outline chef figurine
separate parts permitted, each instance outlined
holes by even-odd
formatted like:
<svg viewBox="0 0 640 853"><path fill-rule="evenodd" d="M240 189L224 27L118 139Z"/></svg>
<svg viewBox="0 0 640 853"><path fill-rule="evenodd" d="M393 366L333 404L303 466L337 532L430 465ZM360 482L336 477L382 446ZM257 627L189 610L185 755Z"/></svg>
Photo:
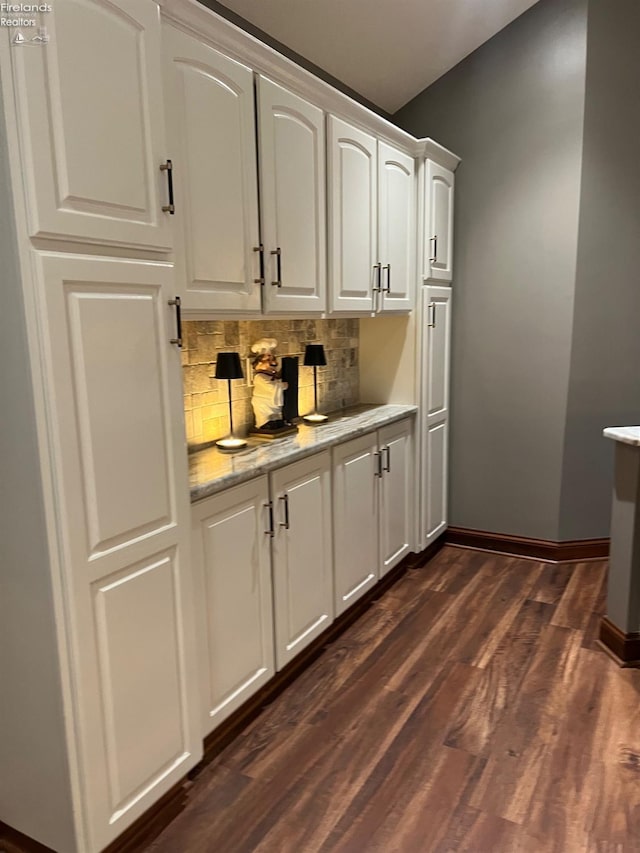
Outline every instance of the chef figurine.
<svg viewBox="0 0 640 853"><path fill-rule="evenodd" d="M254 378L252 405L257 429L269 432L281 430L289 425L284 422L282 410L284 399L284 392L289 385L282 381L275 352L277 345L277 340L272 338L263 338L253 344L251 350L255 356L253 360Z"/></svg>

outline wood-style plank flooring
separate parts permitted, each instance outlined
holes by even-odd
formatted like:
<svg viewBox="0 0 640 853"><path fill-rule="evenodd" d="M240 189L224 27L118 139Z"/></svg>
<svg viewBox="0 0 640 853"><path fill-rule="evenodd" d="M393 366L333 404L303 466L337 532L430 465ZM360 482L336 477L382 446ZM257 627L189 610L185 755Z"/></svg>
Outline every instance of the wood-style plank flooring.
<svg viewBox="0 0 640 853"><path fill-rule="evenodd" d="M446 546L428 564L410 571L255 720L251 726L195 779L187 807L147 849L156 853L366 853L472 851L476 853L638 853L640 845L640 671L619 669L595 644L599 614L603 613L606 563L598 562L554 565Z"/></svg>

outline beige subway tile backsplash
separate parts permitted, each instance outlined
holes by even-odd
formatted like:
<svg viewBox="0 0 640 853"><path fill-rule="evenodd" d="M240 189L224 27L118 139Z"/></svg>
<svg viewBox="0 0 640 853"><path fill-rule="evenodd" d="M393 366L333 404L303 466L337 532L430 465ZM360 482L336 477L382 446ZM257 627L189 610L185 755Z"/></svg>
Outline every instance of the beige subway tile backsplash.
<svg viewBox="0 0 640 853"><path fill-rule="evenodd" d="M298 319L278 320L262 319L247 321L188 321L184 323L182 360L186 430L189 446L222 438L229 432L227 382L214 379L216 357L219 351L239 351L245 373L252 343L263 337L272 337L278 340L277 356L297 355L299 359L299 411L302 416L313 409L313 369L302 365L306 343L324 343L328 366L318 369L318 398L321 409L330 412L359 402L359 321L355 319L339 319L319 320ZM232 380L234 426L238 432L245 432L254 424L251 404L251 375L243 380Z"/></svg>

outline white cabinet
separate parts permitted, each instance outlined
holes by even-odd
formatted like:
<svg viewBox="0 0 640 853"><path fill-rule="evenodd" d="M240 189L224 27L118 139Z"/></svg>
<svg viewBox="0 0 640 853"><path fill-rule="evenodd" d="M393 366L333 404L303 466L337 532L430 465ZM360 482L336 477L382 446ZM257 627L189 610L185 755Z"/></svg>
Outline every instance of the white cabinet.
<svg viewBox="0 0 640 853"><path fill-rule="evenodd" d="M52 463L58 479L57 510L61 538L68 637L74 669L77 752L90 851L104 848L199 761L202 751L192 612L194 605L188 535L188 487L182 423L175 415L181 405L179 354L170 342L168 299L173 270L168 264L54 255L34 256L46 365L47 411L52 438Z"/></svg>
<svg viewBox="0 0 640 853"><path fill-rule="evenodd" d="M273 565L276 655L277 668L281 669L297 654L331 624L334 614L333 601L330 452L326 451L291 464L272 473L271 480L274 517Z"/></svg>
<svg viewBox="0 0 640 853"><path fill-rule="evenodd" d="M329 230L329 276L332 311L337 312L381 312L410 311L414 304L415 207L416 203L415 163L412 157L333 116L328 116Z"/></svg>
<svg viewBox="0 0 640 853"><path fill-rule="evenodd" d="M378 495L379 457L377 434L372 433L337 446L333 451L333 498L335 601L336 617L342 613L376 583L379 577L378 510Z"/></svg>
<svg viewBox="0 0 640 853"><path fill-rule="evenodd" d="M255 250L259 245L258 198L253 71L175 28L165 24L163 31L165 90L168 142L175 188L175 212L171 223L174 228L178 289L185 310L202 312L261 312L260 258Z"/></svg>
<svg viewBox="0 0 640 853"><path fill-rule="evenodd" d="M453 246L454 177L454 173L428 158L426 162L425 189L425 220L423 274L424 279L433 281L452 282Z"/></svg>
<svg viewBox="0 0 640 853"><path fill-rule="evenodd" d="M380 430L346 442L333 449L334 561L336 615L340 615L356 601L413 548L413 494L412 425L410 420L404 420Z"/></svg>
<svg viewBox="0 0 640 853"><path fill-rule="evenodd" d="M381 265L381 286L379 310L384 313L412 310L415 304L416 200L415 160L398 149L380 141L378 145L378 255Z"/></svg>
<svg viewBox="0 0 640 853"><path fill-rule="evenodd" d="M333 116L328 116L328 163L329 185L328 214L330 239L329 250L331 306L332 311L375 311L374 290L380 283L380 267L377 248L377 143L374 137Z"/></svg>
<svg viewBox="0 0 640 853"><path fill-rule="evenodd" d="M326 261L325 150L324 115L322 110L264 77L258 76L258 123L262 236L264 245L265 297L264 307L267 312L320 312L326 309Z"/></svg>
<svg viewBox="0 0 640 853"><path fill-rule="evenodd" d="M268 479L263 476L192 505L192 552L198 588L202 693L204 702L204 734L208 733L268 681L275 671L274 658Z"/></svg>
<svg viewBox="0 0 640 853"><path fill-rule="evenodd" d="M380 461L381 463L379 520L380 538L380 575L383 576L396 565L412 550L414 517L413 510L414 458L412 450L412 423L408 419L390 425L379 430Z"/></svg>
<svg viewBox="0 0 640 853"><path fill-rule="evenodd" d="M78 240L106 245L170 250L169 214L162 211L168 186L159 165L170 155L165 148L161 67L159 9L155 3L123 0L56 0L54 14L41 14L41 24L46 27L51 41L44 47L16 49L8 43L13 30L4 30L2 50L9 54L13 67L26 187L29 232L32 236Z"/></svg>
<svg viewBox="0 0 640 853"><path fill-rule="evenodd" d="M423 288L422 373L421 406L422 430L421 511L421 534L423 545L427 545L441 534L447 526L448 454L451 329L451 287L428 286Z"/></svg>

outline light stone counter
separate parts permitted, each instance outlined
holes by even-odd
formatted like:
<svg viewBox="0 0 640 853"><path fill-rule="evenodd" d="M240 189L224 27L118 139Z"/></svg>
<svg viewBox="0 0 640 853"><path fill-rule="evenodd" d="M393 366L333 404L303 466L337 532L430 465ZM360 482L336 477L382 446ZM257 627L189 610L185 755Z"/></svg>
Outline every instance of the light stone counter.
<svg viewBox="0 0 640 853"><path fill-rule="evenodd" d="M640 446L640 426L629 426L625 427L609 427L604 429L603 433L604 437L635 446Z"/></svg>
<svg viewBox="0 0 640 853"><path fill-rule="evenodd" d="M313 428L300 423L298 434L267 442L250 438L247 449L234 454L223 453L214 446L189 454L189 468L191 501L194 502L310 455L407 417L415 415L418 407L410 405L362 405L331 415L327 423Z"/></svg>

